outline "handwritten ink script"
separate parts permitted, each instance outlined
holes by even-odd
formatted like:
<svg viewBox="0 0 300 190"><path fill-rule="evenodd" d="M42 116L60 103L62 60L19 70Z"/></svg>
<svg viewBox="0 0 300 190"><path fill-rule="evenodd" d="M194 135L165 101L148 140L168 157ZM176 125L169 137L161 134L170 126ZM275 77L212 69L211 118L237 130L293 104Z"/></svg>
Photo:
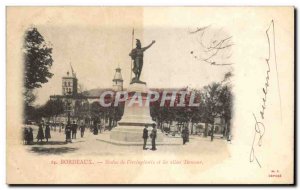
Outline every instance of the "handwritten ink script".
<svg viewBox="0 0 300 190"><path fill-rule="evenodd" d="M257 118L255 114L253 113L252 112L254 119L254 131L255 131L252 143L252 145L250 153L250 162L254 161L258 164L260 168L262 167L260 162L257 157L255 153L257 147L261 147L264 134L265 134L265 126L263 122L265 118L264 116L266 108L267 108L266 103L267 103L268 87L270 86L269 82L271 69L270 68L271 49L271 45L270 41L271 39L274 45L273 54L276 61L275 41L274 21L272 20L269 26L266 31L267 40L268 44L268 58L265 59L267 67L265 82L263 90L262 88L263 94L262 103L262 107L259 113L260 113L260 118ZM270 39L270 32L273 37L274 38ZM272 30L272 32L269 31Z"/></svg>

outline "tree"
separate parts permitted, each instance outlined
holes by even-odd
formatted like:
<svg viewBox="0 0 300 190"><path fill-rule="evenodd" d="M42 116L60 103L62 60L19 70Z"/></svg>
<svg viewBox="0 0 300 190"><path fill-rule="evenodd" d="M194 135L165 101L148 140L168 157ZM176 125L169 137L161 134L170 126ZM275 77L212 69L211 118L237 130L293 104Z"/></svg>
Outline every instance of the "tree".
<svg viewBox="0 0 300 190"><path fill-rule="evenodd" d="M100 122L99 119L101 112L101 107L100 103L96 102L93 102L90 106L90 111L92 119L94 123L95 124L99 122Z"/></svg>
<svg viewBox="0 0 300 190"><path fill-rule="evenodd" d="M54 75L48 71L52 65L53 61L52 56L52 48L50 48L48 43L46 43L42 35L38 31L35 27L28 29L25 33L24 46L23 44L24 60L24 87L23 91L24 103L24 118L26 122L29 118L34 118L35 111L33 111L32 103L35 101L36 97L33 91L36 88L41 88L42 84L48 82L48 79Z"/></svg>
<svg viewBox="0 0 300 190"><path fill-rule="evenodd" d="M156 121L158 126L156 126L160 129L169 131L170 129L171 122L175 120L176 109L175 111L174 107L170 107L170 100L167 100L165 101L163 106L160 106L161 104L163 93L163 91L159 89L156 89L156 92L158 92L159 96L158 100L155 101L150 103L150 113L152 118ZM168 129L163 129L163 123L168 123L169 126ZM170 91L167 96L171 96L172 92Z"/></svg>
<svg viewBox="0 0 300 190"><path fill-rule="evenodd" d="M213 124L214 120L215 117L219 115L218 114L220 111L220 102L219 97L221 86L219 83L213 83L210 85L206 86L203 88L202 97L202 104L204 113L203 114L205 122L212 124Z"/></svg>
<svg viewBox="0 0 300 190"><path fill-rule="evenodd" d="M49 72L53 62L52 55L52 49L46 41L45 41L43 36L38 32L37 28L33 27L28 29L25 34L24 49L24 87L29 90L41 87L43 83L45 83L54 75Z"/></svg>
<svg viewBox="0 0 300 190"><path fill-rule="evenodd" d="M88 120L89 116L89 104L87 100L77 100L75 101L74 110L74 117L77 117L79 121L80 120L84 120L84 121Z"/></svg>
<svg viewBox="0 0 300 190"><path fill-rule="evenodd" d="M43 117L54 117L54 121L55 121L57 116L63 113L65 109L64 104L61 99L57 99L55 100L48 100L45 105L43 105L40 109L41 112Z"/></svg>
<svg viewBox="0 0 300 190"><path fill-rule="evenodd" d="M213 141L214 125L214 119L218 116L220 116L221 108L221 103L219 97L220 96L221 84L219 83L211 83L213 84L204 87L202 95L202 102L203 118L205 122L211 124L212 127L211 132L211 138ZM205 130L207 131L207 125Z"/></svg>
<svg viewBox="0 0 300 190"><path fill-rule="evenodd" d="M224 118L226 126L226 129L225 134L228 135L228 133L230 130L230 121L232 117L232 101L233 97L232 95L231 88L228 86L223 86L220 95L220 102L222 103L221 108L221 117Z"/></svg>
<svg viewBox="0 0 300 190"><path fill-rule="evenodd" d="M208 123L214 126L214 120L216 117L220 117L225 119L225 120L227 127L232 116L232 96L231 89L230 87L226 85L222 85L222 83L213 83L209 85L204 87L202 93L202 100L201 98L202 103L200 105L202 112L202 117L206 123ZM211 136L213 140L213 134L214 130L212 127L212 131ZM229 130L228 126L226 130Z"/></svg>

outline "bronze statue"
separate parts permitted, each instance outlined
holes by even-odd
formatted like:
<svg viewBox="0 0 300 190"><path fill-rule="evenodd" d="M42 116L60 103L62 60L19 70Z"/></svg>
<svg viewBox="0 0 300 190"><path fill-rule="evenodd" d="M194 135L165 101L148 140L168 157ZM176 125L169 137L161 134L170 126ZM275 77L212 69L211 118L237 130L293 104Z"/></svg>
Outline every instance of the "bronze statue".
<svg viewBox="0 0 300 190"><path fill-rule="evenodd" d="M151 47L155 42L154 39L151 44L145 47L140 47L142 46L140 40L138 39L136 39L136 48L132 50L130 54L129 55L133 61L134 65L132 70L135 75L136 76L132 79L131 84L134 83L145 83L141 81L140 80L140 76L142 71L143 63L143 55L144 51Z"/></svg>

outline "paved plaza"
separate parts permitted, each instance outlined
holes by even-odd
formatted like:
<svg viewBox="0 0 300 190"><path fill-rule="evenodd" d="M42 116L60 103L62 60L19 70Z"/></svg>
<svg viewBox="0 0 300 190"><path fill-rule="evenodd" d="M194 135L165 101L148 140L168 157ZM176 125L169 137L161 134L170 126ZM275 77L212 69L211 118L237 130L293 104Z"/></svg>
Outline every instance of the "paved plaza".
<svg viewBox="0 0 300 190"><path fill-rule="evenodd" d="M67 154L68 156L77 155L124 155L142 153L149 152L149 154L153 154L160 153L166 154L170 152L174 153L176 152L184 154L187 153L192 153L197 154L202 156L206 156L214 154L222 155L227 154L227 149L228 143L224 140L216 137L212 143L209 138L206 138L198 136L190 135L190 142L185 145L182 145L182 139L179 137L176 138L172 137L165 137L165 141L171 141L177 143L173 145L157 145L157 151L151 151L150 138L148 140L148 150L142 150L142 146L131 146L117 145L113 144L103 141L103 139L108 139L110 132L106 131L95 135L88 129L85 130L85 133L83 138L80 137L80 131L77 132L77 139L72 139L72 143L65 144L65 135L63 129L60 133L57 128L56 131L52 130L51 133L51 139L49 139L49 142L45 142L45 138L43 143L37 143L35 138L33 145L26 145L25 148L33 154L46 155L46 156L53 155L62 155ZM34 137L36 137L37 131L37 127L33 125L34 133Z"/></svg>
<svg viewBox="0 0 300 190"><path fill-rule="evenodd" d="M225 162L230 158L229 147L233 145L224 140L216 137L212 143L209 138L205 138L198 136L190 135L190 141L185 145L180 144L176 145L157 145L157 151L150 150L151 146L148 144L148 150L143 150L142 145L136 146L117 145L102 141L102 140L109 137L110 133L109 131L95 135L87 129L83 138L80 137L80 131L77 135L77 139L70 143L66 144L65 139L64 130L60 134L58 130L51 130L51 138L48 143L36 143L36 138L33 145L16 146L11 153L14 158L21 156L22 158L17 161L18 166L18 170L25 174L29 172L35 178L39 178L42 172L47 174L47 180L52 183L110 183L111 176L119 174L128 174L129 179L119 177L114 179L114 183L139 183L144 182L146 175L148 180L147 183L167 183L163 177L155 181L156 178L149 178L149 176L167 176L179 183L188 182L192 183L200 172L204 180L206 173L215 167ZM165 137L165 140L169 140L183 142L180 137L177 138ZM35 138L37 133L37 127L33 126ZM66 181L66 174L74 176ZM25 179L27 175L21 175L19 180ZM38 166L37 164L43 165L38 169L34 168ZM81 176L89 176L83 178Z"/></svg>

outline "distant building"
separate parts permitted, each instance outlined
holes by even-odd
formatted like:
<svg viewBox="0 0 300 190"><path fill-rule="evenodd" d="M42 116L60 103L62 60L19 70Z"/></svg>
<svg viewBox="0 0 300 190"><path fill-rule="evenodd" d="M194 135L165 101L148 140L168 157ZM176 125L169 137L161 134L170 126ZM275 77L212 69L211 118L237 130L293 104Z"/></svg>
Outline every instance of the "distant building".
<svg viewBox="0 0 300 190"><path fill-rule="evenodd" d="M75 73L72 73L72 76L69 75L69 72L67 72L67 76L63 77L62 80L62 95L76 95L78 92L78 79L76 77Z"/></svg>
<svg viewBox="0 0 300 190"><path fill-rule="evenodd" d="M67 123L69 113L70 117L70 121L80 122L84 120L91 120L90 111L90 105L100 100L100 95L105 91L119 91L123 90L123 80L120 67L116 68L116 71L113 79L113 83L112 88L104 89L98 89L94 92L96 90L87 91L82 93L78 93L78 80L76 74L73 69L71 65L72 75L68 71L66 76L62 77L62 95L51 95L49 100L55 100L59 99L63 102L66 112L62 114L54 119L52 118L46 118L52 122Z"/></svg>
<svg viewBox="0 0 300 190"><path fill-rule="evenodd" d="M123 89L123 79L121 73L121 69L118 67L116 70L113 81L113 90L116 91L122 91Z"/></svg>

